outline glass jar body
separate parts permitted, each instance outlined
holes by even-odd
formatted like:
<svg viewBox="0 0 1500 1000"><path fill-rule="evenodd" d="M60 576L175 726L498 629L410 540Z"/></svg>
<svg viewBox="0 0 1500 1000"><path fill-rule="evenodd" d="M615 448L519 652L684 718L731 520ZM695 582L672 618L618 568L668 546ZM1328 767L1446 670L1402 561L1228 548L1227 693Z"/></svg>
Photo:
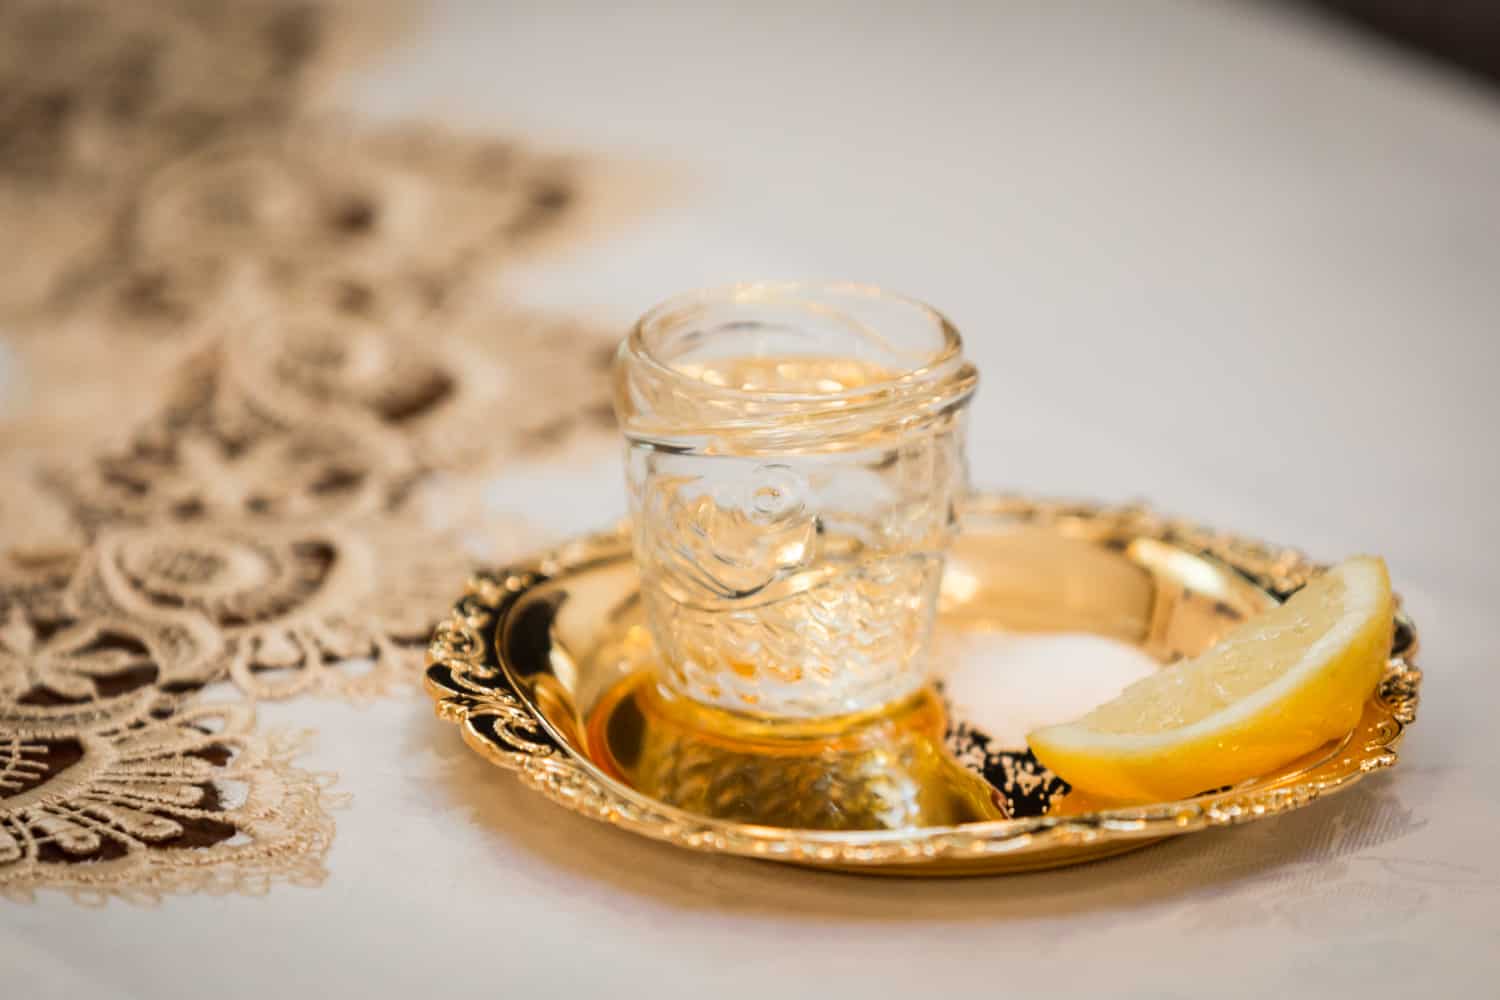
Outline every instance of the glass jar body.
<svg viewBox="0 0 1500 1000"><path fill-rule="evenodd" d="M934 379L900 380L912 371L822 330L827 313L813 312L800 323L797 307L824 306L828 298L797 285L789 287L793 308L774 296L774 324L751 303L713 303L690 322L697 350L673 353L665 366L639 341L621 351L619 409L627 440L627 476L644 612L660 657L661 688L708 706L767 719L814 719L871 711L911 694L924 684L944 555L953 530L955 505L968 485L964 452L964 405L973 386L973 371L957 356L945 357ZM912 352L924 360L947 345L944 323L933 334L937 345Z"/></svg>

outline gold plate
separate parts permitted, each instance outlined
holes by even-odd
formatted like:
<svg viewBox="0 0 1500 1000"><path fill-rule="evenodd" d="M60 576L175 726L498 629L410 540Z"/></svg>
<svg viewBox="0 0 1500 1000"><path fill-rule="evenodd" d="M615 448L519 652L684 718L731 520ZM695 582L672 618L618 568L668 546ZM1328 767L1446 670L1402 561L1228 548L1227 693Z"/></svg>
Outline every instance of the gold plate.
<svg viewBox="0 0 1500 1000"><path fill-rule="evenodd" d="M646 836L692 849L873 874L936 875L1012 872L1061 866L1114 855L1172 836L1271 816L1309 803L1396 761L1395 745L1415 716L1420 678L1414 625L1399 611L1387 669L1354 731L1272 774L1190 799L1099 808L1044 771L1021 746L972 755L972 728L945 716L940 693L927 692L893 712L836 732L806 732L767 744L752 727L726 738L708 737L636 681L652 653L640 612L628 534L616 532L582 538L526 563L476 577L431 642L426 682L440 717L459 724L467 745L569 809ZM1235 623L1289 596L1320 569L1300 554L1204 529L1136 507L1116 508L991 495L970 500L945 574L940 632L951 637L972 630L1088 632L1131 643L1163 663L1204 650Z"/></svg>

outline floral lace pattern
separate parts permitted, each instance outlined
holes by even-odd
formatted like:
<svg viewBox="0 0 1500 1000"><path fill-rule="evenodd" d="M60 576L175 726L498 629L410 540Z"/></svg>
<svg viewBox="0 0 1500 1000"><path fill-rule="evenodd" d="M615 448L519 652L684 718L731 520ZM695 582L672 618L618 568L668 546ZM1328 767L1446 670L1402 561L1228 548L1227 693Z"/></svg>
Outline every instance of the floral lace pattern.
<svg viewBox="0 0 1500 1000"><path fill-rule="evenodd" d="M49 709L10 705L0 719L0 893L24 901L40 886L71 890L84 899L113 895L150 899L172 890L263 892L274 878L315 884L322 879L322 859L333 836L328 776L311 774L290 764L299 742L285 735L255 733L251 708L240 703L174 708L169 698L149 687L91 709Z"/></svg>
<svg viewBox="0 0 1500 1000"><path fill-rule="evenodd" d="M571 319L527 312L505 298L495 280L518 255L578 233L602 188L584 161L422 123L376 127L312 112L312 100L333 69L381 33L382 10L341 0L177 0L151 5L88 0L0 0L0 227L18 248L0 269L0 314L18 398L0 410L0 894L22 900L47 887L87 900L156 898L172 891L260 892L276 881L317 884L333 834L331 779L294 765L303 738L257 730L254 702L305 695L365 699L412 687L453 583L473 567L453 518L436 518L429 499L440 488L449 510L472 511L483 479L517 456L608 425L610 340Z"/></svg>

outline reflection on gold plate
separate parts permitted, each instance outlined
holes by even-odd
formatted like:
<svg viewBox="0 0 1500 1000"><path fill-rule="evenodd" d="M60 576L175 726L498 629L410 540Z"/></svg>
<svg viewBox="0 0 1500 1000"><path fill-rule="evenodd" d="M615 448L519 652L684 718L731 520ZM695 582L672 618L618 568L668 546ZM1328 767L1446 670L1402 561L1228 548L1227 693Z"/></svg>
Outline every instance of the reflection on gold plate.
<svg viewBox="0 0 1500 1000"><path fill-rule="evenodd" d="M762 732L720 713L665 698L649 673L641 672L619 685L591 712L585 745L588 754L607 774L659 802L701 816L790 829L825 830L891 830L964 824L1006 817L992 787L979 776L961 766L944 751L945 716L938 698L926 690L888 710L828 731Z"/></svg>
<svg viewBox="0 0 1500 1000"><path fill-rule="evenodd" d="M1415 715L1420 674L1413 663L1415 628L1398 611L1392 658L1356 729L1341 740L1259 779L1180 801L1121 804L1086 800L1042 768L1025 749L992 739L931 688L883 713L821 725L763 723L672 699L648 680L654 650L642 620L628 535L611 533L578 540L523 565L477 577L431 643L426 683L441 717L459 724L469 746L565 807L644 835L688 848L875 874L977 874L1040 869L1111 856L1169 836L1266 817L1297 808L1396 761L1394 746ZM1320 569L1298 553L1212 532L1141 510L983 496L970 501L944 578L941 629L950 639L970 632L1083 632L1132 644L1161 664L1200 652L1241 619L1282 600Z"/></svg>

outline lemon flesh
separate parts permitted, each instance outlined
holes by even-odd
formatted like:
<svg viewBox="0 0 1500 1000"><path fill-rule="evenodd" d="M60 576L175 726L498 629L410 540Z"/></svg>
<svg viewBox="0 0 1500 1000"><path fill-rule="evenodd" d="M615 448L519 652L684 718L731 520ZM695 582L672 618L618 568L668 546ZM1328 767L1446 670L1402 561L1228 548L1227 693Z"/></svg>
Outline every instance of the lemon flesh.
<svg viewBox="0 0 1500 1000"><path fill-rule="evenodd" d="M1382 675L1392 642L1393 604L1386 566L1380 558L1364 556L1348 560L1313 580L1280 606L1242 624L1200 656L1179 662L1129 686L1116 698L1075 721L1042 728L1027 735L1036 758L1076 789L1108 799L1146 801L1182 798L1263 775L1353 730Z"/></svg>

